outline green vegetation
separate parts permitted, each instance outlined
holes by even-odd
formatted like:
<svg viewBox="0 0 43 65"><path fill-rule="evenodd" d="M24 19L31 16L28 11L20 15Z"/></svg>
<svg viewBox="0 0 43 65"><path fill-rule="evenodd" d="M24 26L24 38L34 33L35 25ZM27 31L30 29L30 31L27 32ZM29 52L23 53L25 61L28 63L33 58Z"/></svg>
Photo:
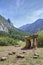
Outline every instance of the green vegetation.
<svg viewBox="0 0 43 65"><path fill-rule="evenodd" d="M23 41L20 40L16 42L23 48L25 47L26 43Z"/></svg>
<svg viewBox="0 0 43 65"><path fill-rule="evenodd" d="M25 35L22 36L22 34L17 34L16 32L12 31L8 33L3 31L4 32L0 31L0 46L6 46L11 45L15 45L19 44L20 45L20 41L24 41L24 39ZM25 46L21 43L22 45L21 46ZM18 42L19 40L19 43Z"/></svg>
<svg viewBox="0 0 43 65"><path fill-rule="evenodd" d="M24 41L25 34L27 37L28 34L14 27L9 18L8 20L4 18L4 17L0 15L0 27L1 25L0 34L0 44L1 46L5 45L5 46L9 45L13 45L17 44L17 40L20 41L18 40Z"/></svg>
<svg viewBox="0 0 43 65"><path fill-rule="evenodd" d="M4 37L3 36L5 37L8 36L6 37L10 36L9 33L2 31L0 31L0 37Z"/></svg>
<svg viewBox="0 0 43 65"><path fill-rule="evenodd" d="M9 28L9 34L11 38L12 36L12 38L24 41L24 37L28 35L27 33L23 32L20 30L16 28Z"/></svg>
<svg viewBox="0 0 43 65"><path fill-rule="evenodd" d="M19 41L21 41L19 40L24 41L25 33L21 32L17 30L17 31L13 29L11 29L10 28L9 33L2 31L0 31L0 44L1 46L14 45L18 44L17 41L18 40Z"/></svg>
<svg viewBox="0 0 43 65"><path fill-rule="evenodd" d="M43 31L39 31L41 32L38 32L38 45L39 47L43 47Z"/></svg>
<svg viewBox="0 0 43 65"><path fill-rule="evenodd" d="M14 45L16 45L17 44L15 40L11 38L7 37L0 37L0 45L3 46Z"/></svg>
<svg viewBox="0 0 43 65"><path fill-rule="evenodd" d="M20 44L23 48L24 44L24 40L25 36L31 35L29 34L24 32L14 27L9 18L8 20L3 17L0 15L0 25L2 29L2 31L0 31L0 44L1 46L5 45L8 46L6 45L11 45ZM38 46L43 46L43 31L39 31L41 32L38 32ZM34 32L36 29L35 27L35 29ZM38 21L38 23L39 23L39 22ZM38 30L39 30L39 29L38 28ZM29 29L29 31L30 31L30 30ZM18 41L19 41L19 42L18 43ZM21 41L23 42L20 42Z"/></svg>

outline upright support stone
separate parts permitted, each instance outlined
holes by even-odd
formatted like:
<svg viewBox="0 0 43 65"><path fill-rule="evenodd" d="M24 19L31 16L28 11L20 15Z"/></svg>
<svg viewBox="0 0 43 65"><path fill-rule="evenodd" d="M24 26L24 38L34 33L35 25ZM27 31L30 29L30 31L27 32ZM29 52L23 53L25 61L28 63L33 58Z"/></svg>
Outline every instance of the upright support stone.
<svg viewBox="0 0 43 65"><path fill-rule="evenodd" d="M26 48L30 48L31 46L31 41L30 40L26 40Z"/></svg>
<svg viewBox="0 0 43 65"><path fill-rule="evenodd" d="M37 46L37 38L33 38L33 48L35 48L36 50Z"/></svg>

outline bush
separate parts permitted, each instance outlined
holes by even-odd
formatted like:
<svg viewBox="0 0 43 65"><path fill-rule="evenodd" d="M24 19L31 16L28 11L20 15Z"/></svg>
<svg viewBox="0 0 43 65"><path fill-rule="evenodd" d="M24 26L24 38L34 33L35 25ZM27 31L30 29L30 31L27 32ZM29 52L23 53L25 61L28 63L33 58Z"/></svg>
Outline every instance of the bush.
<svg viewBox="0 0 43 65"><path fill-rule="evenodd" d="M43 31L42 31L38 33L38 45L39 47L43 47Z"/></svg>
<svg viewBox="0 0 43 65"><path fill-rule="evenodd" d="M5 36L10 36L9 33L8 33L4 31L0 31L0 36L3 37L1 36L7 37Z"/></svg>
<svg viewBox="0 0 43 65"><path fill-rule="evenodd" d="M7 37L0 37L0 46L4 46L13 45L17 45L16 41L14 39Z"/></svg>

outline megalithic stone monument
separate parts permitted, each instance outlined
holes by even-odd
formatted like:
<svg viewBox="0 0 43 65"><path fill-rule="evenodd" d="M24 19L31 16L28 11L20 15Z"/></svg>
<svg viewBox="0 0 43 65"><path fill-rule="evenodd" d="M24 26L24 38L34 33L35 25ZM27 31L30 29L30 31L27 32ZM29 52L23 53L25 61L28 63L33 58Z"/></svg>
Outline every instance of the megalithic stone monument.
<svg viewBox="0 0 43 65"><path fill-rule="evenodd" d="M37 48L37 39L38 35L34 35L30 36L26 36L25 38L26 44L26 48ZM32 46L31 47L31 42L32 42L31 40L32 38L33 42Z"/></svg>

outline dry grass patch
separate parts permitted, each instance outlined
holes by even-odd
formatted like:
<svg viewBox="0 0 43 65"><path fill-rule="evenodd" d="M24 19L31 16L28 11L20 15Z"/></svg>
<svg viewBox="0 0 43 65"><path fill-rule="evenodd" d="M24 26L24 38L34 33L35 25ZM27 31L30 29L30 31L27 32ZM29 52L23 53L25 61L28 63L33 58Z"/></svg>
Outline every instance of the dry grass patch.
<svg viewBox="0 0 43 65"><path fill-rule="evenodd" d="M43 65L43 48L38 48L38 49L34 51L33 49L29 50L21 50L21 47L8 46L3 46L1 47L0 48L0 57L5 56L7 57L7 60L3 61L0 61L0 65ZM18 58L15 56L19 53L24 54L25 57L23 58ZM37 52L39 55L40 56L36 59L33 58L34 54L34 52ZM14 50L16 53L17 54L8 55L9 52L13 52ZM23 53L24 52L26 53Z"/></svg>

